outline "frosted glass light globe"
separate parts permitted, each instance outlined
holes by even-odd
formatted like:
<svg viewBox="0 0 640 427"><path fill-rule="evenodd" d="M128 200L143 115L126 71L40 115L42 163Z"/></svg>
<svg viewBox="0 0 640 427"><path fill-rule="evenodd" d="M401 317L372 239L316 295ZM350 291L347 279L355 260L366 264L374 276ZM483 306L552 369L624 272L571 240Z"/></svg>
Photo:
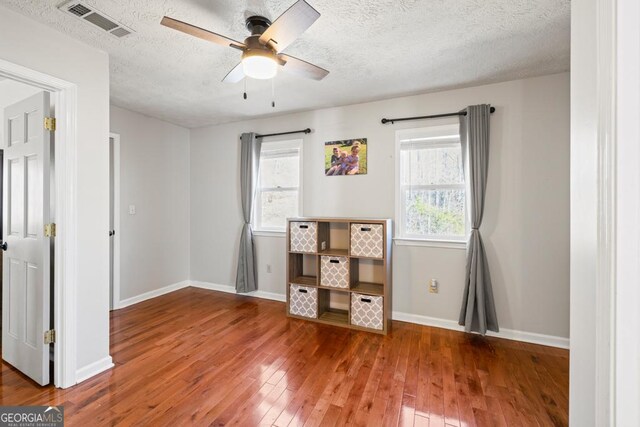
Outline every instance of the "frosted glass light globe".
<svg viewBox="0 0 640 427"><path fill-rule="evenodd" d="M276 76L278 64L269 56L257 55L247 55L242 60L244 74L249 77L256 79L270 79Z"/></svg>

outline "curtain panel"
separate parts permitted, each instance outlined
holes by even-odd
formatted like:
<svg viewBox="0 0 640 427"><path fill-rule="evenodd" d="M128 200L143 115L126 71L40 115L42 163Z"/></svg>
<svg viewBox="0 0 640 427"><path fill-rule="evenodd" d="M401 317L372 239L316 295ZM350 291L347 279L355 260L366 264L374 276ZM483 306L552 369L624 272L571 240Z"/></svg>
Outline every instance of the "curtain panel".
<svg viewBox="0 0 640 427"><path fill-rule="evenodd" d="M467 332L478 332L483 335L489 330L498 332L499 330L487 257L480 231L483 215L488 171L490 136L490 104L468 106L466 116L460 115L460 135L462 148L463 164L467 186L467 205L471 229L466 249L466 263L464 295L459 320L459 324L464 326Z"/></svg>
<svg viewBox="0 0 640 427"><path fill-rule="evenodd" d="M256 137L256 133L243 133L241 136L241 145L240 168L241 190L242 207L244 224L241 231L236 280L236 293L245 293L257 290L257 281L256 266L253 234L251 224L259 174L259 165L261 146L261 139Z"/></svg>

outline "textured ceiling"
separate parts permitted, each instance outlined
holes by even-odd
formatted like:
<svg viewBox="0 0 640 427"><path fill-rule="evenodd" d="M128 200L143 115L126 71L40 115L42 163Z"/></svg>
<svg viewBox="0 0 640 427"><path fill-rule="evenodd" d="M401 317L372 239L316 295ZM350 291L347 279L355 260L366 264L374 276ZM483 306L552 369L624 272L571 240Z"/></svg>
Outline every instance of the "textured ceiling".
<svg viewBox="0 0 640 427"><path fill-rule="evenodd" d="M308 0L323 16L284 52L329 69L331 74L320 82L280 73L275 80L276 108L271 108L271 82L248 79L249 100L242 99L243 83L223 84L220 79L239 62L240 52L190 37L159 25L164 14L242 41L248 35L243 18L252 14L261 14L275 20L295 0L92 0L86 1L136 31L133 35L119 39L56 9L63 0L0 0L0 3L110 53L111 100L113 104L188 127L242 120L246 118L362 102L402 95L516 79L565 71L569 70L570 22L570 0Z"/></svg>

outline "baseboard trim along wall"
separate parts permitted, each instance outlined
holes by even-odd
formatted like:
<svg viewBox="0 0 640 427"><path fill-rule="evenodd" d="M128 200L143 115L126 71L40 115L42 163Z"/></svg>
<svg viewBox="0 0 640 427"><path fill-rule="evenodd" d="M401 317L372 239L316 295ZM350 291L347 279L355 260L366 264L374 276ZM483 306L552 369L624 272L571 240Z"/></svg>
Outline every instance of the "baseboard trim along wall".
<svg viewBox="0 0 640 427"><path fill-rule="evenodd" d="M114 364L110 355L106 357L77 370L76 373L76 382L79 383L94 376L112 368Z"/></svg>
<svg viewBox="0 0 640 427"><path fill-rule="evenodd" d="M568 349L569 347L569 339L567 338L509 329L500 328L500 332L496 333L491 331L487 331L487 336L500 338L554 347ZM458 324L456 321L394 311L391 316L395 320L429 326L458 331L464 331L464 327Z"/></svg>
<svg viewBox="0 0 640 427"><path fill-rule="evenodd" d="M125 300L121 302L118 308L122 308L180 289L190 286L227 293L236 294L235 287L230 285L224 285L207 282L197 281L184 281ZM495 333L490 331L486 334L489 336L524 342L560 348L569 349L569 339L567 338L522 331L501 328L500 333ZM423 325L458 331L464 331L464 327L459 325L456 321L401 312L393 311L392 316L393 320L401 321ZM258 290L254 292L238 295L260 298L282 302L286 302L286 295L282 294Z"/></svg>
<svg viewBox="0 0 640 427"><path fill-rule="evenodd" d="M190 285L194 287L205 289L218 291L223 292L236 294L235 287L230 285L224 285L216 284L208 282L194 281L190 281ZM258 290L253 292L248 293L238 294L239 295L249 296L254 297L282 302L286 302L286 295Z"/></svg>
<svg viewBox="0 0 640 427"><path fill-rule="evenodd" d="M500 332L496 333L489 331L487 335L489 336L536 344L567 349L569 348L569 339L567 338L501 328ZM464 327L459 325L456 321L394 311L391 319L406 322L458 331L464 331ZM212 290L235 294L235 287L228 285L223 285L206 282L191 281L191 286ZM243 295L284 302L286 301L286 296L282 294L259 291L240 295Z"/></svg>
<svg viewBox="0 0 640 427"><path fill-rule="evenodd" d="M127 307L147 300L153 298L178 290L189 286L189 281L183 281L177 283L166 286L162 288L151 291L123 300L118 303L114 304L114 309L119 309Z"/></svg>

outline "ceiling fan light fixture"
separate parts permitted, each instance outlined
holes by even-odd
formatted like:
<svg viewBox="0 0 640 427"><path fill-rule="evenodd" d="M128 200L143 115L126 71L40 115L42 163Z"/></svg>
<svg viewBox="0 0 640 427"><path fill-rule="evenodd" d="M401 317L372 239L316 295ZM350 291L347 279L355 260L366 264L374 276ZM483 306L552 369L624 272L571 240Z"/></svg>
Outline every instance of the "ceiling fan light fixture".
<svg viewBox="0 0 640 427"><path fill-rule="evenodd" d="M244 74L249 77L256 79L270 79L275 77L277 73L278 64L275 59L273 54L261 51L245 51L242 60Z"/></svg>
<svg viewBox="0 0 640 427"><path fill-rule="evenodd" d="M320 17L320 13L316 10L305 0L298 0L273 22L265 17L256 15L246 18L245 24L252 34L241 42L170 17L164 16L159 24L169 28L222 46L229 47L242 51L242 61L228 72L221 81L229 83L236 83L247 77L258 79L273 79L276 75L280 66L287 66L282 68L285 72L316 80L321 80L329 74L327 70L297 58L281 53Z"/></svg>

